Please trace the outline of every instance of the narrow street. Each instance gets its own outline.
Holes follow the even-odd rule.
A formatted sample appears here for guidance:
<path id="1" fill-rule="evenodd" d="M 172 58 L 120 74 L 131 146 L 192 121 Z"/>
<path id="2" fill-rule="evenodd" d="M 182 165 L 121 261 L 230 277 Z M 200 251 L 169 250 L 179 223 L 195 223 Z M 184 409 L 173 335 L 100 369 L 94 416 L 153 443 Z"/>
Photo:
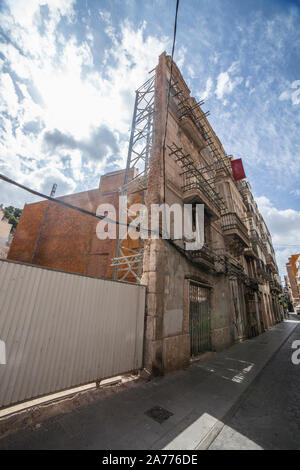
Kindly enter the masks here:
<path id="1" fill-rule="evenodd" d="M 300 449 L 300 365 L 294 365 L 291 360 L 292 348 L 293 341 L 300 339 L 300 323 L 257 378 L 249 387 L 237 406 L 235 411 L 220 433 L 211 445 L 209 449 L 267 449 L 271 450 L 282 449 Z"/>
<path id="2" fill-rule="evenodd" d="M 292 341 L 300 339 L 300 325 L 296 316 L 291 316 L 290 320 L 277 325 L 262 335 L 235 345 L 227 350 L 195 363 L 185 370 L 138 385 L 132 388 L 110 396 L 36 424 L 0 439 L 0 449 L 98 449 L 111 450 L 122 449 L 131 450 L 136 449 L 155 450 L 238 449 L 300 449 L 300 365 L 292 365 Z M 151 415 L 153 408 L 160 412 Z"/>

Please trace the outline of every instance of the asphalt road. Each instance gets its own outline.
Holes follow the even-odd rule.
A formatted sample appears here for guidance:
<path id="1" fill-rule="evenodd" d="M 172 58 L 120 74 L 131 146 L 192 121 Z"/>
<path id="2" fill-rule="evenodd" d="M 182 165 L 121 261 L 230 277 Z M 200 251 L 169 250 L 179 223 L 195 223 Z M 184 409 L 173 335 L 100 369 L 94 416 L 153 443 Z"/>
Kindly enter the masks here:
<path id="1" fill-rule="evenodd" d="M 37 413 L 35 420 L 25 428 L 0 437 L 0 449 L 83 449 L 122 450 L 151 449 L 156 450 L 237 449 L 300 449 L 300 365 L 292 365 L 292 342 L 300 339 L 300 323 L 283 322 L 259 336 L 234 345 L 228 349 L 196 362 L 186 369 L 149 382 L 142 382 L 119 393 L 111 393 L 64 413 L 59 413 L 46 420 L 40 420 Z M 162 423 L 150 414 L 158 407 L 169 414 Z"/>
<path id="2" fill-rule="evenodd" d="M 225 426 L 210 446 L 210 450 L 233 449 L 300 450 L 300 365 L 293 365 L 291 358 L 293 352 L 292 343 L 300 338 L 300 323 L 292 334 L 276 353 L 240 399 L 231 418 L 225 421 Z"/>

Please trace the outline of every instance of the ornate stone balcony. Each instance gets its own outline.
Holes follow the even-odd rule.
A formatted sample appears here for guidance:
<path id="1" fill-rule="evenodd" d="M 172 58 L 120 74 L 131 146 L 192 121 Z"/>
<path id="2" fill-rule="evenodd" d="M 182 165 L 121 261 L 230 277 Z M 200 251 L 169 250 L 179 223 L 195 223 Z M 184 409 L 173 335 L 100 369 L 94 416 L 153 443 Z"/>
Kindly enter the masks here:
<path id="1" fill-rule="evenodd" d="M 271 280 L 269 284 L 270 284 L 270 290 L 274 292 L 275 293 L 280 293 L 282 290 L 282 286 L 275 280 Z"/>
<path id="2" fill-rule="evenodd" d="M 208 268 L 214 269 L 215 254 L 213 250 L 210 248 L 208 244 L 206 244 L 199 250 L 189 250 L 186 252 L 191 259 L 198 264 Z"/>
<path id="3" fill-rule="evenodd" d="M 265 266 L 258 266 L 257 269 L 257 273 L 258 277 L 259 277 L 266 281 L 270 281 L 271 279 L 271 274 L 267 272 L 267 270 Z"/>
<path id="4" fill-rule="evenodd" d="M 254 248 L 250 245 L 250 246 L 244 249 L 244 256 L 246 256 L 246 257 L 255 259 L 257 256 L 257 254 Z"/>
<path id="5" fill-rule="evenodd" d="M 230 252 L 238 255 L 243 254 L 244 249 L 250 247 L 250 241 L 248 235 L 248 231 L 246 226 L 235 212 L 227 212 L 221 216 L 221 224 L 223 231 L 225 239 L 226 246 Z"/>
<path id="6" fill-rule="evenodd" d="M 184 184 L 182 188 L 183 194 L 183 202 L 188 204 L 189 203 L 201 203 L 205 205 L 205 209 L 210 215 L 214 219 L 220 218 L 221 208 L 221 203 L 219 199 L 219 196 L 212 186 L 207 184 L 203 178 L 203 182 L 197 178 L 189 177 L 184 177 Z"/>
<path id="7" fill-rule="evenodd" d="M 270 270 L 271 272 L 276 273 L 278 272 L 276 264 L 272 256 L 273 255 L 268 254 L 266 258 L 266 262 L 267 266 Z"/>
<path id="8" fill-rule="evenodd" d="M 259 285 L 259 281 L 257 278 L 249 277 L 248 275 L 245 279 L 245 285 L 250 289 L 254 290 L 258 290 Z"/>

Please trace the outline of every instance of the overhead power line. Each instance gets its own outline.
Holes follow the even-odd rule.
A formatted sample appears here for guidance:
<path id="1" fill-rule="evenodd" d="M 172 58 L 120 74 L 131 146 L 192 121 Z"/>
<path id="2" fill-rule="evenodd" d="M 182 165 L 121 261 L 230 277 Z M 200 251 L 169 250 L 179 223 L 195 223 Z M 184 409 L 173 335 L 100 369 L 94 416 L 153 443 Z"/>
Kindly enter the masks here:
<path id="1" fill-rule="evenodd" d="M 2 174 L 0 174 L 0 179 L 6 182 L 22 189 L 32 194 L 69 208 L 78 211 L 82 213 L 96 218 L 108 222 L 128 227 L 130 226 L 130 223 L 123 223 L 112 219 L 106 216 L 99 215 L 96 213 L 68 203 L 60 199 L 57 199 L 32 189 L 13 180 Z M 165 239 L 165 241 L 172 245 L 175 249 L 187 257 L 185 250 L 180 247 L 171 239 Z M 146 231 L 151 234 L 157 234 L 157 232 L 150 229 L 141 228 L 140 231 Z M 158 234 L 160 238 L 163 238 L 160 230 Z M 194 262 L 190 260 L 192 263 Z"/>
<path id="2" fill-rule="evenodd" d="M 166 192 L 166 179 L 165 162 L 166 138 L 167 132 L 168 118 L 168 114 L 170 98 L 171 83 L 172 77 L 173 66 L 173 62 L 175 47 L 176 40 L 177 26 L 177 21 L 179 4 L 179 0 L 177 0 L 176 3 L 176 7 L 174 25 L 173 40 L 171 58 L 170 76 L 169 80 L 168 89 L 167 104 L 166 113 L 166 117 L 164 133 L 163 144 L 163 202 L 165 202 Z"/>
<path id="3" fill-rule="evenodd" d="M 300 242 L 299 244 L 273 244 L 273 247 L 292 247 L 296 246 L 296 247 L 300 246 Z"/>
<path id="4" fill-rule="evenodd" d="M 131 223 L 121 222 L 110 218 L 104 215 L 100 215 L 95 212 L 90 211 L 85 209 L 78 206 L 73 205 L 60 199 L 52 197 L 30 188 L 15 181 L 0 173 L 0 179 L 6 182 L 22 189 L 28 192 L 41 198 L 46 199 L 53 202 L 85 214 L 107 222 L 122 226 L 131 227 Z M 146 232 L 150 234 L 155 234 L 162 238 L 161 231 L 157 232 L 148 228 L 139 227 L 141 232 Z"/>
<path id="5" fill-rule="evenodd" d="M 123 225 L 129 227 L 130 223 L 124 223 L 111 219 L 106 216 L 97 214 L 96 212 L 89 211 L 85 209 L 71 204 L 60 199 L 57 199 L 32 189 L 13 180 L 2 174 L 0 174 L 0 179 L 4 181 L 20 188 L 32 194 L 42 198 L 62 205 L 71 209 L 76 210 L 84 214 L 92 216 L 105 221 L 113 223 L 119 225 Z"/>

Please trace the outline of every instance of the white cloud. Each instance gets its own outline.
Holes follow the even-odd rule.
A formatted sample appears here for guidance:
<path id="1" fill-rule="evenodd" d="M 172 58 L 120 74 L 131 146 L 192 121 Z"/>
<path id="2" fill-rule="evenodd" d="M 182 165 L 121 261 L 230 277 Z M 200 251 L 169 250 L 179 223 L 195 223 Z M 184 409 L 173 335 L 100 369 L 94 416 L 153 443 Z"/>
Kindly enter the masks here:
<path id="1" fill-rule="evenodd" d="M 192 65 L 188 65 L 187 68 L 187 72 L 188 76 L 192 79 L 195 78 L 195 71 L 193 66 Z"/>
<path id="2" fill-rule="evenodd" d="M 280 97 L 279 95 L 279 99 L 280 101 L 287 100 L 291 100 L 292 104 L 296 105 L 300 104 L 300 80 L 295 80 L 290 84 L 288 89 L 281 93 Z"/>
<path id="3" fill-rule="evenodd" d="M 66 38 L 58 27 L 62 17 L 69 22 L 74 20 L 73 0 L 64 1 L 52 0 L 47 4 L 49 10 L 47 18 L 43 18 L 43 33 L 40 27 L 42 23 L 40 5 L 46 5 L 45 0 L 9 1 L 10 13 L 4 12 L 0 14 L 2 29 L 12 42 L 0 44 L 0 51 L 4 55 L 7 73 L 2 73 L 0 79 L 1 109 L 4 113 L 2 135 L 0 142 L 0 157 L 1 171 L 21 182 L 29 182 L 31 187 L 43 188 L 42 180 L 50 182 L 58 181 L 60 187 L 69 192 L 75 189 L 75 182 L 82 182 L 86 174 L 99 175 L 109 157 L 117 157 L 120 164 L 124 163 L 135 94 L 135 90 L 149 77 L 148 72 L 157 65 L 158 57 L 169 44 L 168 38 L 145 35 L 146 22 L 136 29 L 128 21 L 124 21 L 116 31 L 112 24 L 110 15 L 104 12 L 99 15 L 109 40 L 104 56 L 105 73 L 94 66 L 93 49 L 94 37 L 88 29 L 86 39 L 80 42 L 73 36 Z M 98 129 L 108 128 L 119 144 L 120 155 L 112 154 L 112 147 L 106 147 L 107 151 L 102 160 L 84 162 L 91 154 L 89 144 Z M 58 146 L 51 155 L 45 147 L 43 138 L 46 132 L 53 132 L 57 129 L 78 144 L 78 148 Z M 23 131 L 39 126 L 43 131 L 39 133 Z M 179 58 L 184 59 L 185 51 L 182 47 L 179 51 Z M 68 176 L 64 175 L 66 158 L 68 162 Z M 7 191 L 3 190 L 0 197 L 6 200 Z"/>
<path id="4" fill-rule="evenodd" d="M 185 58 L 187 52 L 187 48 L 185 46 L 181 46 L 178 50 L 178 51 L 174 60 L 176 61 L 176 64 L 181 70 L 184 64 Z"/>
<path id="5" fill-rule="evenodd" d="M 197 94 L 201 99 L 205 100 L 211 96 L 211 94 L 213 86 L 213 81 L 211 77 L 208 77 L 207 82 L 206 80 L 206 85 L 205 90 L 201 91 L 198 93 Z"/>
<path id="6" fill-rule="evenodd" d="M 228 69 L 227 71 L 229 74 L 233 74 L 237 72 L 239 68 L 239 61 L 234 61 Z"/>
<path id="7" fill-rule="evenodd" d="M 241 84 L 243 80 L 243 78 L 239 76 L 235 77 L 231 77 L 231 75 L 235 75 L 238 70 L 239 63 L 237 62 L 233 62 L 231 66 L 229 67 L 227 71 L 223 72 L 220 73 L 217 78 L 217 85 L 215 93 L 218 99 L 223 99 L 224 95 L 229 94 L 231 94 L 234 89 L 237 85 Z"/>
<path id="8" fill-rule="evenodd" d="M 57 191 L 56 196 L 72 193 L 76 187 L 76 183 L 72 179 L 65 176 L 62 172 L 55 168 L 48 166 L 30 173 L 31 174 L 24 178 L 24 184 L 34 188 L 38 191 L 43 193 L 50 194 L 53 183 L 57 183 Z"/>
<path id="9" fill-rule="evenodd" d="M 272 234 L 274 244 L 291 244 L 299 242 L 300 244 L 300 212 L 293 209 L 287 209 L 281 210 L 277 209 L 269 199 L 264 196 L 255 198 Z"/>
<path id="10" fill-rule="evenodd" d="M 0 79 L 0 112 L 3 113 L 3 112 L 8 113 L 13 117 L 17 117 L 18 107 L 18 98 L 14 86 L 12 79 L 8 73 L 2 73 Z"/>
<path id="11" fill-rule="evenodd" d="M 269 199 L 264 196 L 255 198 L 260 210 L 264 218 L 272 236 L 273 243 L 275 247 L 277 261 L 281 276 L 285 275 L 285 265 L 288 261 L 288 257 L 292 254 L 300 252 L 300 212 L 292 209 L 278 210 Z"/>

